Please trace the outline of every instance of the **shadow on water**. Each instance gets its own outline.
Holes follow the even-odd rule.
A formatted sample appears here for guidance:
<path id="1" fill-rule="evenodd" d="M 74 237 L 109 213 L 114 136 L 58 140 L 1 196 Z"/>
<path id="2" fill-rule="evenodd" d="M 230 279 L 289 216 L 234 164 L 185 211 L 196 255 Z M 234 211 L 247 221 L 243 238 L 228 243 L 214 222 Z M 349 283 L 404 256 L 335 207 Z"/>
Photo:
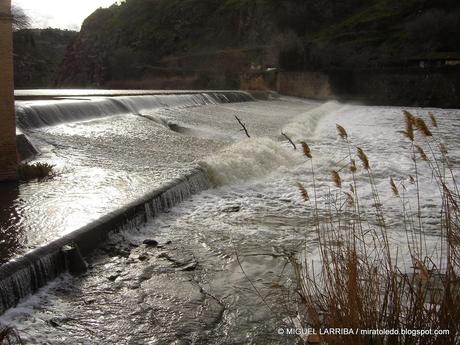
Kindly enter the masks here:
<path id="1" fill-rule="evenodd" d="M 0 265 L 12 258 L 17 253 L 17 249 L 21 246 L 22 238 L 24 235 L 20 227 L 21 219 L 16 208 L 19 194 L 19 185 L 14 183 L 1 183 L 0 186 Z"/>

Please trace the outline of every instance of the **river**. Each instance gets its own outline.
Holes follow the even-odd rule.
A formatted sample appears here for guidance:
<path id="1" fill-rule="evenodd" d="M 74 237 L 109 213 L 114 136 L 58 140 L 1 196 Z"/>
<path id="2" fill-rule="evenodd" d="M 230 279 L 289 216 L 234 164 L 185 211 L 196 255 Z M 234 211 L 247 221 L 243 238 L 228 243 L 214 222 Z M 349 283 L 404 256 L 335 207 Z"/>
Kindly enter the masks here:
<path id="1" fill-rule="evenodd" d="M 277 100 L 161 107 L 141 112 L 35 128 L 28 133 L 42 152 L 40 159 L 56 165 L 57 177 L 45 182 L 21 185 L 17 213 L 25 215 L 30 207 L 34 210 L 26 217 L 25 246 L 35 246 L 78 227 L 133 198 L 199 166 L 206 174 L 210 188 L 188 198 L 179 205 L 139 226 L 128 227 L 117 233 L 88 259 L 90 270 L 81 276 L 63 275 L 0 317 L 0 323 L 14 325 L 26 342 L 39 344 L 292 344 L 298 340 L 292 336 L 280 336 L 277 331 L 296 308 L 287 292 L 294 284 L 286 256 L 297 252 L 317 259 L 317 235 L 312 226 L 313 210 L 303 200 L 297 186 L 300 181 L 311 194 L 313 189 L 310 161 L 303 155 L 299 142 L 304 140 L 311 147 L 318 200 L 322 198 L 334 187 L 330 177 L 330 170 L 340 170 L 348 150 L 336 133 L 336 123 L 346 128 L 352 144 L 362 147 L 368 155 L 381 201 L 385 208 L 393 249 L 406 247 L 399 205 L 392 194 L 389 177 L 401 182 L 408 181 L 413 168 L 407 140 L 398 132 L 404 130 L 404 116 L 400 107 L 376 107 L 312 101 L 283 97 Z M 434 252 L 440 244 L 438 229 L 440 197 L 429 168 L 421 164 L 419 168 L 423 189 L 421 213 L 429 246 Z M 403 108 L 428 120 L 428 111 L 436 115 L 439 125 L 434 133 L 446 143 L 454 170 L 458 170 L 460 147 L 457 131 L 460 126 L 460 110 Z M 364 172 L 358 178 L 363 205 L 373 202 Z M 236 120 L 235 115 L 245 123 L 251 138 L 247 138 Z M 413 198 L 414 187 L 407 182 L 408 198 Z M 288 135 L 298 146 L 296 151 L 281 132 Z M 344 185 L 350 183 L 350 176 L 343 172 Z M 159 245 L 151 245 L 154 239 Z"/>

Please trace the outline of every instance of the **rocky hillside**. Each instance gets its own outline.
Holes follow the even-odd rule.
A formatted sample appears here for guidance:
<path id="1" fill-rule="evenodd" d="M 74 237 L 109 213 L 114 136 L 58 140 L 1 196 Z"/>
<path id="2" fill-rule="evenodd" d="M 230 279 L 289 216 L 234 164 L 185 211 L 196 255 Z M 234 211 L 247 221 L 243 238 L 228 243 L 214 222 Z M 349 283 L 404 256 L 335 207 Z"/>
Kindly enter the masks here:
<path id="1" fill-rule="evenodd" d="M 96 11 L 85 20 L 80 33 L 68 50 L 58 77 L 59 86 L 161 87 L 161 80 L 182 83 L 182 87 L 230 87 L 237 82 L 238 72 L 256 68 L 260 65 L 276 65 L 289 70 L 341 68 L 356 68 L 398 65 L 408 57 L 419 54 L 460 50 L 460 4 L 454 0 L 233 0 L 126 0 L 124 3 Z M 218 80 L 214 86 L 209 83 Z"/>
<path id="2" fill-rule="evenodd" d="M 39 88 L 54 87 L 58 69 L 61 64 L 66 52 L 68 46 L 78 33 L 73 31 L 53 29 L 22 29 L 24 30 L 15 31 L 13 36 L 14 48 L 15 88 Z"/>

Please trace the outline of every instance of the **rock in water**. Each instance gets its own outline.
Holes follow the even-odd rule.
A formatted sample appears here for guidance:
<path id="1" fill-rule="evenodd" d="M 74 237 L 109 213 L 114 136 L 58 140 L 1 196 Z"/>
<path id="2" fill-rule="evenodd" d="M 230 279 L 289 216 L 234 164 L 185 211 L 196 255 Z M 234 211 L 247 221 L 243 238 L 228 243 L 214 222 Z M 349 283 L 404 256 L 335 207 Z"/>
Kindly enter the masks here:
<path id="1" fill-rule="evenodd" d="M 231 207 L 227 207 L 223 209 L 222 208 L 222 212 L 228 213 L 232 213 L 239 212 L 241 208 L 240 206 L 229 206 Z"/>
<path id="2" fill-rule="evenodd" d="M 147 246 L 152 247 L 157 247 L 159 243 L 155 240 L 151 239 L 146 239 L 142 242 Z"/>
<path id="3" fill-rule="evenodd" d="M 82 256 L 79 249 L 77 244 L 74 243 L 66 245 L 61 249 L 64 254 L 68 270 L 72 275 L 77 275 L 82 274 L 86 272 L 88 268 L 88 264 Z"/>

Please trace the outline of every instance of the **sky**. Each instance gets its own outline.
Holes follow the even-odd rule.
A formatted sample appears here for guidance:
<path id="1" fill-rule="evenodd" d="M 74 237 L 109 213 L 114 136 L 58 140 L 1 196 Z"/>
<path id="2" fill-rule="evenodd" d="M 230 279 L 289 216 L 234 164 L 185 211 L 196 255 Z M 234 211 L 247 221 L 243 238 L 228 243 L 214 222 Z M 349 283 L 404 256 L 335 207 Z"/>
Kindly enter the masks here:
<path id="1" fill-rule="evenodd" d="M 24 10 L 25 14 L 29 16 L 31 20 L 31 27 L 36 28 L 46 28 L 48 27 L 75 30 L 79 30 L 83 20 L 87 17 L 99 7 L 108 7 L 118 0 L 12 0 L 13 5 L 20 7 Z"/>

